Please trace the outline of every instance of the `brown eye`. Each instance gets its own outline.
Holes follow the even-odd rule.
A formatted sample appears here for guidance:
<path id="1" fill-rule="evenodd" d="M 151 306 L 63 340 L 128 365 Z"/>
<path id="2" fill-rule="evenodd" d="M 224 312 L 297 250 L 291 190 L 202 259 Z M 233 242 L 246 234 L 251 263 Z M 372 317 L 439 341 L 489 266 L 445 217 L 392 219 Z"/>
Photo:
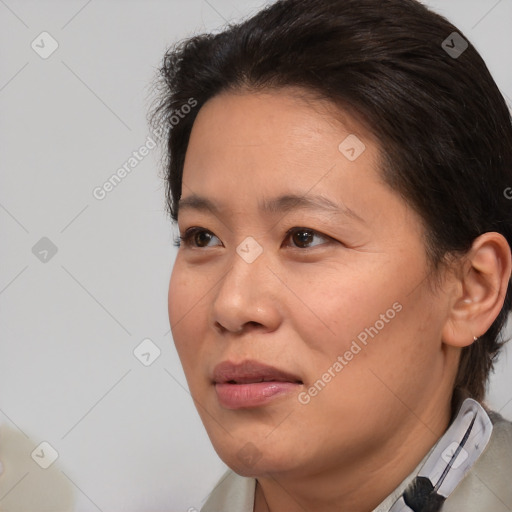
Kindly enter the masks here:
<path id="1" fill-rule="evenodd" d="M 309 245 L 313 239 L 314 237 L 311 231 L 301 230 L 293 233 L 292 236 L 293 241 L 297 246 L 302 247 L 304 246 L 302 245 Z"/>
<path id="2" fill-rule="evenodd" d="M 212 239 L 212 235 L 210 232 L 206 231 L 202 230 L 204 231 L 198 231 L 192 235 L 195 243 L 198 247 L 206 247 L 211 239 Z"/>
<path id="3" fill-rule="evenodd" d="M 312 243 L 316 237 L 325 240 L 329 239 L 327 237 L 320 234 L 314 230 L 307 228 L 293 228 L 288 231 L 287 238 L 290 238 L 295 246 L 299 248 L 306 249 L 317 245 L 321 245 L 321 243 Z"/>
<path id="4" fill-rule="evenodd" d="M 179 236 L 179 238 L 175 240 L 175 246 L 180 247 L 182 242 L 185 247 L 200 248 L 205 248 L 209 246 L 210 241 L 214 238 L 218 238 L 209 231 L 201 228 L 193 227 L 186 230 L 183 236 Z"/>

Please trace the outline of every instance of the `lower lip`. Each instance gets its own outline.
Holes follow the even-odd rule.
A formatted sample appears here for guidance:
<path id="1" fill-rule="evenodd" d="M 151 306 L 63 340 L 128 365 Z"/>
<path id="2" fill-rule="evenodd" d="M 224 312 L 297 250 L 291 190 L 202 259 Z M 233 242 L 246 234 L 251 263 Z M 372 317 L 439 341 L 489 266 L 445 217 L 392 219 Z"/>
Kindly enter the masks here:
<path id="1" fill-rule="evenodd" d="M 264 382 L 245 384 L 219 383 L 215 384 L 216 393 L 220 403 L 223 407 L 230 409 L 248 408 L 261 406 L 266 404 L 279 396 L 295 392 L 296 393 L 300 384 L 289 382 L 270 381 Z"/>

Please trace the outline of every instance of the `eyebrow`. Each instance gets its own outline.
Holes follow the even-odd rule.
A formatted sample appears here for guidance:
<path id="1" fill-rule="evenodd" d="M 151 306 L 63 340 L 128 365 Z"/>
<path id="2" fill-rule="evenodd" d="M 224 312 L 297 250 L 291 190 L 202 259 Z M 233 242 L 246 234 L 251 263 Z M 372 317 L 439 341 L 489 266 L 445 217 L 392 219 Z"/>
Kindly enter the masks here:
<path id="1" fill-rule="evenodd" d="M 323 196 L 319 195 L 303 195 L 287 194 L 275 198 L 262 200 L 258 202 L 259 209 L 262 213 L 275 214 L 279 214 L 286 213 L 297 210 L 310 211 L 318 211 L 333 214 L 341 214 L 352 218 L 360 222 L 366 223 L 357 213 L 344 205 L 338 204 Z M 189 209 L 204 212 L 210 212 L 216 215 L 221 215 L 221 207 L 215 202 L 205 197 L 194 194 L 178 201 L 178 211 Z"/>

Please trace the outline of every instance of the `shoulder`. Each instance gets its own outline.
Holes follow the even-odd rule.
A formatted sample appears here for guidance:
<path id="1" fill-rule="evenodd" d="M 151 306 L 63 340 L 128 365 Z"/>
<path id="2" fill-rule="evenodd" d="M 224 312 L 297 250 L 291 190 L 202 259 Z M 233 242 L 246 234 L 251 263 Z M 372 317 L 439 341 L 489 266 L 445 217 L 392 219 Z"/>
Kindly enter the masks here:
<path id="1" fill-rule="evenodd" d="M 253 512 L 255 487 L 256 483 L 256 479 L 241 476 L 235 473 L 231 470 L 227 470 L 213 489 L 209 497 L 200 512 Z"/>
<path id="2" fill-rule="evenodd" d="M 486 411 L 493 424 L 493 429 L 489 443 L 485 450 L 476 462 L 473 467 L 448 499 L 442 509 L 443 512 L 459 512 L 463 509 L 467 512 L 482 512 L 491 510 L 495 512 L 506 512 L 512 510 L 512 423 L 494 411 Z"/>

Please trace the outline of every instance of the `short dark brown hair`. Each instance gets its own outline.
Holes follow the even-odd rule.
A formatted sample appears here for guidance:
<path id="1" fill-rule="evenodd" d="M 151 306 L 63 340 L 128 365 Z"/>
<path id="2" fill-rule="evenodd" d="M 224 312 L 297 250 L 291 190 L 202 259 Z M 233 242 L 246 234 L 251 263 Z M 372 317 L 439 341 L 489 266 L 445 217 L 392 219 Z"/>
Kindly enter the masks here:
<path id="1" fill-rule="evenodd" d="M 243 22 L 230 25 L 220 33 L 198 35 L 177 43 L 165 54 L 157 82 L 159 93 L 150 117 L 152 126 L 167 129 L 165 167 L 167 206 L 173 221 L 177 220 L 177 205 L 182 192 L 183 165 L 191 130 L 198 111 L 211 98 L 225 91 L 258 91 L 290 86 L 301 88 L 331 102 L 356 118 L 380 141 L 383 178 L 421 217 L 426 229 L 426 249 L 434 270 L 449 256 L 467 253 L 476 237 L 491 230 L 501 233 L 512 247 L 512 201 L 506 192 L 512 185 L 512 122 L 506 103 L 482 58 L 461 31 L 444 18 L 414 0 L 278 0 Z M 462 350 L 455 390 L 480 401 L 484 399 L 488 377 L 503 343 L 503 328 L 512 305 L 512 286 L 509 282 L 504 306 L 491 327 L 475 342 Z M 170 120 L 192 97 L 197 107 L 175 124 Z M 447 51 L 457 45 L 460 55 Z"/>

